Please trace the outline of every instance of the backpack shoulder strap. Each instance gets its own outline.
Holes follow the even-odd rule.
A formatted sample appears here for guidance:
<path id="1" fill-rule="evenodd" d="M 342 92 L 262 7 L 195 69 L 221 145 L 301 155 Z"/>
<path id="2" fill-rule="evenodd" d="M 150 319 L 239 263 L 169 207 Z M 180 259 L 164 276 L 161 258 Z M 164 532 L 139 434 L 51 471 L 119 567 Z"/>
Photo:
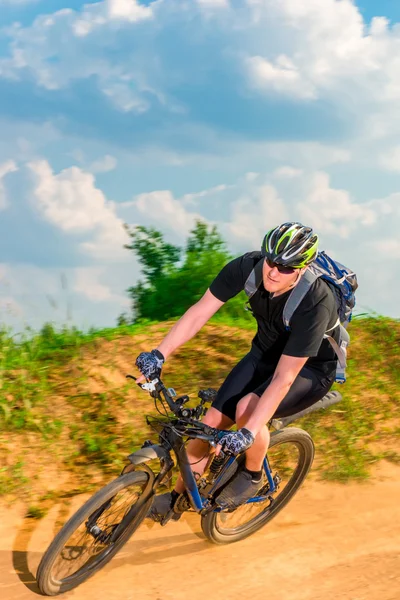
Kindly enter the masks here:
<path id="1" fill-rule="evenodd" d="M 249 299 L 256 293 L 261 284 L 262 280 L 262 270 L 264 259 L 265 258 L 261 258 L 255 265 L 248 277 L 245 283 L 244 290 Z"/>
<path id="2" fill-rule="evenodd" d="M 343 371 L 347 365 L 347 347 L 350 341 L 350 337 L 346 329 L 339 322 L 335 327 L 339 324 L 340 332 L 339 343 L 337 343 L 333 337 L 326 332 L 323 338 L 328 340 L 335 352 L 338 360 L 339 365 Z"/>
<path id="3" fill-rule="evenodd" d="M 303 275 L 298 283 L 289 296 L 284 307 L 283 314 L 283 320 L 286 329 L 289 329 L 292 316 L 310 289 L 312 285 L 320 275 L 309 267 Z"/>

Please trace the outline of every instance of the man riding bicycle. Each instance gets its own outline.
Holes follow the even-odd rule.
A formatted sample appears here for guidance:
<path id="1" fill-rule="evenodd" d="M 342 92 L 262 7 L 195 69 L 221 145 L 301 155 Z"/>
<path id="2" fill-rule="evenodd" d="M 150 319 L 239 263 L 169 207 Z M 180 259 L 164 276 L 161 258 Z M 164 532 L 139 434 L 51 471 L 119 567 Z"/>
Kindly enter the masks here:
<path id="1" fill-rule="evenodd" d="M 321 399 L 330 389 L 335 379 L 336 367 L 336 356 L 331 344 L 323 336 L 328 330 L 336 342 L 339 334 L 337 304 L 331 289 L 321 278 L 317 279 L 294 312 L 290 322 L 290 330 L 284 327 L 283 310 L 287 299 L 317 255 L 318 237 L 311 228 L 296 222 L 289 222 L 272 229 L 266 234 L 260 252 L 247 253 L 229 262 L 219 273 L 201 299 L 186 311 L 155 350 L 141 353 L 135 361 L 142 375 L 137 381 L 159 377 L 165 360 L 178 348 L 193 337 L 224 303 L 242 291 L 250 274 L 262 258 L 262 282 L 248 302 L 257 322 L 257 331 L 248 354 L 235 366 L 220 388 L 215 400 L 202 421 L 215 428 L 229 429 L 236 423 L 238 430 L 225 434 L 216 453 L 222 448 L 235 454 L 246 451 L 245 466 L 223 490 L 216 501 L 223 508 L 233 509 L 255 495 L 262 484 L 262 466 L 269 444 L 269 432 L 266 424 L 274 417 L 283 417 L 301 411 Z M 173 491 L 155 497 L 149 516 L 157 520 L 168 512 L 185 488 L 180 477 Z M 191 464 L 195 464 L 195 471 L 201 475 L 208 461 L 209 447 L 207 443 L 197 439 L 189 442 L 187 452 Z"/>

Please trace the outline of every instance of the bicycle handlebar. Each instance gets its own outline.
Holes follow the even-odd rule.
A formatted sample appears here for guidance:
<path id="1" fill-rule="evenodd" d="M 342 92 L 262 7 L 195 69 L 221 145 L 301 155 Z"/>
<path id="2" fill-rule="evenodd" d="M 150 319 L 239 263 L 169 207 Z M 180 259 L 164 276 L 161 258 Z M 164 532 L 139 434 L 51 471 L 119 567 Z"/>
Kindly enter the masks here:
<path id="1" fill-rule="evenodd" d="M 142 383 L 137 383 L 138 386 L 145 391 L 148 391 L 154 399 L 161 398 L 161 394 L 167 403 L 171 411 L 177 416 L 182 418 L 182 402 L 177 402 L 173 400 L 173 397 L 160 379 L 156 378 L 156 379 Z M 213 446 L 218 445 L 220 439 L 228 432 L 224 430 L 217 429 L 205 424 L 200 421 L 189 418 L 184 416 L 184 420 L 193 427 L 193 429 L 187 428 L 185 433 L 190 435 L 194 438 L 202 439 L 209 442 Z M 209 390 L 206 390 L 205 398 L 203 400 L 202 404 L 206 401 L 211 399 L 211 395 Z M 137 378 L 131 375 L 126 375 L 127 378 L 132 379 L 136 382 Z"/>
<path id="2" fill-rule="evenodd" d="M 177 409 L 180 408 L 173 400 L 167 389 L 164 385 L 160 379 L 156 378 L 154 380 L 143 383 L 136 383 L 142 389 L 149 392 L 153 397 L 159 397 L 161 393 L 162 393 L 170 409 L 176 414 Z M 132 379 L 136 382 L 137 378 L 132 375 L 128 375 L 125 377 Z"/>

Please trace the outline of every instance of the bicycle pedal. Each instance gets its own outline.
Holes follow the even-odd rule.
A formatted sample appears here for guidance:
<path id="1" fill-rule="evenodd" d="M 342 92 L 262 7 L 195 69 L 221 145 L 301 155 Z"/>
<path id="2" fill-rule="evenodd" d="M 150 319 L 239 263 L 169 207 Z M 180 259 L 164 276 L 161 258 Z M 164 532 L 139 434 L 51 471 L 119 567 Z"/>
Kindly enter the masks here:
<path id="1" fill-rule="evenodd" d="M 176 521 L 180 519 L 182 515 L 182 513 L 178 514 L 172 509 L 170 509 L 167 514 L 159 520 L 161 526 L 165 526 L 170 520 Z"/>
<path id="2" fill-rule="evenodd" d="M 223 503 L 219 504 L 216 500 L 216 507 L 220 509 L 219 512 L 228 513 L 230 513 L 236 510 L 240 505 L 229 505 L 225 503 Z"/>

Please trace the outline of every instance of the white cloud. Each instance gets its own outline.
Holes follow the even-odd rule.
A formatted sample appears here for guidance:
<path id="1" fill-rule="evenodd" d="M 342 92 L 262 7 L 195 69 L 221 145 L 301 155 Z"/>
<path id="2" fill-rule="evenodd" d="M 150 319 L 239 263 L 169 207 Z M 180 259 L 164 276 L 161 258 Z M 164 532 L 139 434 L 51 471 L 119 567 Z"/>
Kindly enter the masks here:
<path id="1" fill-rule="evenodd" d="M 109 17 L 115 19 L 125 19 L 131 22 L 135 22 L 152 17 L 153 13 L 151 6 L 146 6 L 142 5 L 136 0 L 106 0 L 105 4 L 107 11 Z"/>
<path id="2" fill-rule="evenodd" d="M 10 319 L 21 319 L 24 315 L 24 310 L 22 306 L 17 302 L 15 298 L 11 296 L 3 295 L 0 290 L 0 319 L 2 323 Z"/>
<path id="3" fill-rule="evenodd" d="M 377 240 L 369 242 L 370 247 L 373 249 L 374 253 L 379 255 L 382 260 L 384 258 L 389 261 L 390 259 L 395 260 L 400 260 L 400 241 L 396 238 L 389 239 Z"/>
<path id="4" fill-rule="evenodd" d="M 324 172 L 320 172 L 313 175 L 311 182 L 310 189 L 304 201 L 298 206 L 303 222 L 311 224 L 318 231 L 322 233 L 333 233 L 339 237 L 347 238 L 351 232 L 360 227 L 360 225 L 366 226 L 370 226 L 374 224 L 376 220 L 376 213 L 370 206 L 359 204 L 353 202 L 348 191 L 331 188 L 328 174 Z"/>
<path id="5" fill-rule="evenodd" d="M 108 83 L 103 86 L 103 93 L 112 100 L 115 106 L 123 112 L 130 112 L 132 111 L 140 114 L 147 111 L 149 107 L 149 103 L 144 99 L 138 93 L 131 89 L 129 85 L 124 82 L 117 81 Z"/>
<path id="6" fill-rule="evenodd" d="M 87 299 L 94 302 L 101 302 L 115 300 L 124 305 L 129 304 L 129 299 L 119 294 L 115 294 L 109 285 L 104 284 L 100 280 L 106 276 L 105 269 L 102 267 L 80 267 L 73 270 L 73 290 L 78 293 L 83 295 Z"/>
<path id="7" fill-rule="evenodd" d="M 138 195 L 132 203 L 126 203 L 125 206 L 129 204 L 135 206 L 141 215 L 141 217 L 154 223 L 162 224 L 163 229 L 171 230 L 181 238 L 186 236 L 188 232 L 192 229 L 197 219 L 205 220 L 200 214 L 187 210 L 181 201 L 175 198 L 171 192 L 167 190 L 162 190 Z"/>
<path id="8" fill-rule="evenodd" d="M 260 174 L 256 172 L 247 172 L 245 175 L 245 180 L 249 182 L 253 182 L 254 181 L 258 178 Z"/>
<path id="9" fill-rule="evenodd" d="M 142 113 L 148 109 L 150 96 L 156 98 L 158 102 L 162 102 L 164 96 L 147 82 L 147 71 L 143 67 L 144 58 L 139 53 L 128 60 L 110 58 L 110 53 L 102 48 L 97 35 L 94 45 L 89 35 L 101 26 L 105 28 L 105 36 L 115 37 L 112 23 L 116 21 L 115 27 L 122 23 L 134 25 L 133 20 L 147 19 L 152 13 L 152 8 L 138 4 L 132 0 L 128 0 L 124 3 L 119 0 L 111 0 L 107 3 L 101 2 L 85 5 L 79 13 L 70 9 L 62 9 L 50 15 L 40 15 L 28 28 L 16 27 L 10 36 L 14 38 L 9 50 L 9 56 L 0 59 L 0 77 L 13 80 L 23 80 L 29 73 L 34 79 L 36 84 L 50 91 L 60 90 L 69 86 L 72 82 L 96 77 L 98 89 L 121 111 Z M 113 47 L 119 46 L 114 41 Z"/>
<path id="10" fill-rule="evenodd" d="M 40 2 L 40 0 L 0 0 L 0 6 L 5 5 L 25 5 L 32 4 Z"/>
<path id="11" fill-rule="evenodd" d="M 11 156 L 16 164 L 20 165 L 30 160 L 36 159 L 39 153 L 41 154 L 48 145 L 55 147 L 61 142 L 61 134 L 50 121 L 41 121 L 30 122 L 26 120 L 19 121 L 9 118 L 4 114 L 3 118 L 0 117 L 0 165 L 4 162 L 9 162 Z"/>
<path id="12" fill-rule="evenodd" d="M 123 222 L 117 217 L 113 203 L 108 202 L 102 191 L 95 186 L 94 176 L 77 167 L 71 167 L 53 175 L 51 166 L 44 160 L 29 163 L 29 167 L 36 179 L 36 185 L 34 191 L 34 206 L 44 218 L 62 231 L 78 234 L 94 232 L 95 236 L 82 243 L 82 248 L 91 253 L 106 258 L 124 257 L 123 245 L 127 240 L 127 235 L 123 227 Z"/>
<path id="13" fill-rule="evenodd" d="M 76 162 L 82 164 L 85 162 L 85 154 L 82 149 L 76 148 L 72 150 L 72 151 L 68 153 L 68 156 L 73 158 L 74 162 Z"/>
<path id="14" fill-rule="evenodd" d="M 132 260 L 129 264 L 90 266 L 76 268 L 40 267 L 29 264 L 0 264 L 0 315 L 2 322 L 12 325 L 17 331 L 21 331 L 28 325 L 38 330 L 45 322 L 52 322 L 59 326 L 63 324 L 74 325 L 81 328 L 87 328 L 93 326 L 115 326 L 117 315 L 129 308 L 130 302 L 125 290 L 137 280 L 139 274 L 137 262 Z"/>
<path id="15" fill-rule="evenodd" d="M 114 21 L 119 22 L 135 23 L 153 18 L 153 10 L 151 6 L 146 6 L 139 4 L 137 0 L 105 0 L 91 5 L 85 5 L 82 11 L 72 24 L 72 32 L 78 37 L 86 37 L 95 30 L 100 27 L 106 27 L 109 23 Z"/>
<path id="16" fill-rule="evenodd" d="M 99 94 L 105 117 L 114 118 L 113 109 L 118 109 L 117 122 L 146 113 L 161 107 L 162 114 L 155 112 L 151 134 L 139 152 L 135 143 L 129 150 L 107 146 L 95 147 L 78 132 L 76 120 L 67 134 L 48 135 L 25 122 L 15 134 L 3 128 L 15 126 L 1 121 L 0 163 L 12 156 L 20 163 L 29 159 L 36 181 L 34 198 L 36 211 L 95 261 L 128 261 L 129 253 L 121 247 L 127 239 L 120 216 L 127 209 L 134 223 L 153 224 L 182 241 L 200 213 L 216 219 L 234 251 L 258 248 L 265 229 L 287 219 L 300 219 L 311 223 L 333 250 L 355 260 L 361 275 L 360 294 L 368 288 L 368 297 L 380 302 L 369 270 L 371 263 L 385 282 L 399 266 L 397 241 L 400 222 L 400 196 L 396 194 L 368 202 L 370 172 L 364 181 L 359 167 L 400 171 L 400 148 L 397 144 L 400 131 L 400 27 L 378 17 L 366 24 L 357 6 L 349 0 L 248 0 L 247 4 L 213 0 L 153 2 L 150 7 L 131 0 L 109 0 L 38 17 L 30 26 L 14 26 L 7 31 L 10 41 L 8 53 L 0 62 L 0 77 L 34 83 L 49 102 L 70 86 L 69 100 L 88 86 L 94 95 Z M 144 166 L 139 185 L 145 185 L 149 165 L 163 164 L 156 181 L 165 175 L 169 182 L 173 177 L 171 165 L 182 167 L 179 188 L 194 175 L 197 192 L 177 198 L 173 191 L 154 191 L 138 196 L 130 203 L 112 204 L 98 187 L 92 174 L 117 167 L 111 154 L 94 161 L 109 151 L 136 170 Z M 279 135 L 262 127 L 255 137 L 251 118 L 248 136 L 245 128 L 249 111 L 242 111 L 240 129 L 229 125 L 230 111 L 247 101 L 273 121 L 282 117 L 264 97 L 272 93 L 285 101 L 281 105 L 297 104 L 301 120 L 305 104 L 317 107 L 316 120 L 307 132 L 307 120 L 297 137 L 319 138 L 318 124 L 326 118 L 325 143 L 314 141 L 265 141 Z M 98 304 L 110 303 L 119 286 L 98 272 L 82 271 L 74 280 L 82 297 L 104 298 Z M 55 174 L 38 156 L 50 155 L 68 137 L 65 153 L 82 145 L 81 168 L 71 167 Z M 175 152 L 166 136 L 163 148 L 153 148 L 163 134 L 164 123 L 172 141 L 188 131 L 201 150 Z M 216 114 L 223 100 L 232 100 L 225 118 L 214 124 L 211 110 L 200 110 L 197 102 L 212 88 Z M 226 182 L 247 171 L 236 183 L 206 188 L 218 172 Z M 167 111 L 195 123 L 171 124 Z M 67 129 L 70 116 L 66 110 L 58 122 Z M 392 314 L 398 309 L 394 299 L 387 299 Z M 174 40 L 174 52 L 166 52 L 164 44 Z M 54 159 L 60 165 L 65 158 L 58 149 Z M 335 181 L 351 181 L 351 191 Z M 385 173 L 376 173 L 375 190 Z M 282 120 L 282 127 L 287 140 L 289 125 Z M 0 207 L 5 205 L 4 189 L 0 191 Z M 334 164 L 332 180 L 325 171 Z M 202 172 L 207 182 L 198 184 Z M 50 286 L 45 276 L 39 281 Z M 206 196 L 211 202 L 197 202 Z M 28 281 L 36 276 L 30 270 Z M 239 131 L 240 144 L 234 140 Z"/>
<path id="17" fill-rule="evenodd" d="M 374 28 L 367 34 L 362 17 L 358 9 L 351 0 L 310 0 L 306 2 L 299 2 L 295 0 L 283 0 L 277 6 L 277 10 L 285 21 L 294 38 L 295 52 L 301 70 L 309 75 L 313 83 L 321 89 L 334 83 L 334 79 L 343 81 L 356 74 L 360 77 L 372 74 L 379 66 L 378 60 L 380 39 L 374 40 L 371 35 L 377 36 Z M 301 40 L 303 44 L 302 49 L 298 44 Z"/>
<path id="18" fill-rule="evenodd" d="M 19 170 L 16 164 L 13 160 L 9 160 L 4 163 L 0 164 L 0 210 L 4 210 L 7 206 L 7 198 L 6 191 L 4 186 L 3 179 L 9 173 Z"/>
<path id="19" fill-rule="evenodd" d="M 123 221 L 119 219 L 114 215 L 108 224 L 105 224 L 97 230 L 95 236 L 87 241 L 81 243 L 81 247 L 86 253 L 91 255 L 95 258 L 107 262 L 128 262 L 129 258 L 127 251 L 123 246 L 129 242 L 128 234 L 123 227 Z"/>
<path id="20" fill-rule="evenodd" d="M 79 38 L 83 38 L 89 35 L 94 29 L 98 27 L 103 26 L 107 23 L 107 19 L 103 13 L 98 14 L 94 13 L 89 6 L 87 12 L 85 12 L 78 18 L 72 23 L 72 31 L 75 36 Z"/>
<path id="21" fill-rule="evenodd" d="M 303 169 L 307 168 L 316 169 L 325 167 L 329 165 L 346 163 L 350 162 L 352 157 L 351 153 L 348 149 L 329 145 L 318 142 L 302 142 L 282 141 L 284 142 L 261 143 L 258 151 L 262 151 L 272 158 L 281 162 L 289 161 L 301 167 L 293 167 Z"/>
<path id="22" fill-rule="evenodd" d="M 396 192 L 384 198 L 375 199 L 367 203 L 384 216 L 388 216 L 393 225 L 393 226 L 397 226 L 396 217 L 400 217 L 400 192 Z"/>
<path id="23" fill-rule="evenodd" d="M 36 175 L 36 186 L 34 193 L 36 200 L 36 206 L 47 220 L 62 230 L 80 232 L 91 230 L 97 225 L 105 222 L 114 214 L 112 208 L 108 206 L 103 193 L 95 187 L 93 175 L 85 172 L 77 167 L 71 167 L 62 171 L 58 174 L 53 174 L 52 169 L 46 160 L 29 163 L 30 170 Z"/>
<path id="24" fill-rule="evenodd" d="M 197 4 L 205 8 L 225 8 L 229 7 L 229 0 L 196 0 Z"/>
<path id="25" fill-rule="evenodd" d="M 1 265 L 0 290 L 0 304 L 2 321 L 13 326 L 18 330 L 23 330 L 26 325 L 39 326 L 46 320 L 53 320 L 53 310 L 57 307 L 54 303 L 52 310 L 49 310 L 52 298 L 60 297 L 60 292 L 63 292 L 63 298 L 59 304 L 63 306 L 63 319 L 66 315 L 65 306 L 65 291 L 61 289 L 60 280 L 60 271 L 55 272 L 32 265 L 20 264 L 3 264 Z M 36 320 L 40 313 L 40 323 Z"/>
<path id="26" fill-rule="evenodd" d="M 286 179 L 290 179 L 301 176 L 304 172 L 300 169 L 297 169 L 290 166 L 282 166 L 274 171 L 273 175 L 278 178 Z"/>
<path id="27" fill-rule="evenodd" d="M 231 246 L 245 249 L 244 244 L 250 245 L 254 239 L 258 240 L 269 228 L 286 221 L 300 221 L 311 226 L 327 241 L 343 245 L 346 240 L 356 243 L 361 240 L 367 241 L 379 236 L 381 230 L 393 231 L 387 227 L 397 228 L 400 220 L 400 194 L 395 194 L 383 199 L 378 199 L 363 203 L 356 202 L 347 190 L 331 187 L 329 174 L 323 171 L 315 172 L 304 171 L 296 174 L 296 178 L 288 178 L 281 190 L 282 183 L 280 178 L 276 178 L 276 185 L 257 181 L 247 182 L 243 179 L 239 197 L 232 202 L 230 218 L 220 226 L 228 233 Z"/>
<path id="28" fill-rule="evenodd" d="M 105 155 L 105 156 L 91 163 L 89 170 L 94 173 L 100 173 L 109 172 L 115 169 L 117 165 L 117 161 L 116 158 L 110 155 Z"/>
<path id="29" fill-rule="evenodd" d="M 398 282 L 400 278 L 400 242 L 398 238 L 398 231 L 400 224 L 400 193 L 362 203 L 357 202 L 347 190 L 332 187 L 327 173 L 304 171 L 302 175 L 285 181 L 284 192 L 280 191 L 281 180 L 276 180 L 276 187 L 271 185 L 259 185 L 255 182 L 248 182 L 239 198 L 234 201 L 228 222 L 219 224 L 221 231 L 235 254 L 259 248 L 264 234 L 270 228 L 282 222 L 296 220 L 312 226 L 320 236 L 321 248 L 329 251 L 333 257 L 355 270 L 358 276 L 357 309 L 363 311 L 373 309 L 380 313 L 398 317 Z M 387 289 L 389 285 L 391 290 L 390 294 L 379 294 L 377 290 Z"/>
<path id="30" fill-rule="evenodd" d="M 262 90 L 279 92 L 280 93 L 302 99 L 311 99 L 316 96 L 314 87 L 302 77 L 295 65 L 286 55 L 279 55 L 275 64 L 260 56 L 253 56 L 245 60 L 245 69 L 247 70 L 250 82 L 253 86 Z"/>
<path id="31" fill-rule="evenodd" d="M 258 249 L 261 245 L 262 239 L 268 229 L 280 223 L 288 220 L 289 214 L 284 202 L 278 195 L 277 191 L 272 185 L 264 185 L 259 187 L 255 187 L 251 189 L 232 204 L 230 221 L 226 224 L 221 224 L 221 228 L 225 233 L 231 245 L 238 246 L 245 251 L 246 247 L 248 251 Z"/>
<path id="32" fill-rule="evenodd" d="M 6 175 L 9 173 L 14 172 L 18 170 L 16 163 L 12 160 L 9 160 L 4 163 L 0 165 L 0 179 L 1 179 Z"/>
<path id="33" fill-rule="evenodd" d="M 400 172 L 400 146 L 395 146 L 397 147 L 392 148 L 381 157 L 379 162 L 382 167 L 387 170 L 391 171 Z"/>
<path id="34" fill-rule="evenodd" d="M 195 212 L 184 206 L 184 196 L 177 200 L 171 191 L 161 190 L 139 195 L 128 203 L 114 204 L 108 203 L 102 191 L 96 188 L 92 175 L 74 167 L 55 174 L 44 160 L 32 169 L 37 181 L 35 189 L 35 206 L 46 219 L 60 230 L 60 236 L 75 234 L 82 249 L 91 253 L 91 262 L 78 267 L 42 269 L 31 265 L 0 265 L 0 296 L 7 299 L 9 310 L 11 298 L 24 312 L 23 316 L 14 311 L 14 322 L 25 319 L 35 326 L 46 320 L 62 322 L 70 315 L 77 325 L 112 324 L 118 314 L 128 307 L 130 301 L 123 292 L 139 278 L 139 266 L 132 253 L 121 247 L 127 237 L 121 237 L 121 214 L 126 210 L 134 218 L 130 222 L 157 226 L 173 243 L 182 244 L 197 218 L 207 221 L 202 210 Z M 265 174 L 249 180 L 243 174 L 229 186 L 235 190 L 225 219 L 215 218 L 219 229 L 234 254 L 259 249 L 265 231 L 286 220 L 301 220 L 313 226 L 320 235 L 322 247 L 331 249 L 333 256 L 356 270 L 360 280 L 359 307 L 376 307 L 383 313 L 395 315 L 398 309 L 394 291 L 388 298 L 377 299 L 375 269 L 379 269 L 379 280 L 384 286 L 399 279 L 399 245 L 397 232 L 400 220 L 400 193 L 359 204 L 346 189 L 334 189 L 326 172 L 305 171 L 294 178 L 274 179 L 274 186 L 264 183 L 269 180 Z M 222 184 L 197 193 L 223 194 L 229 184 Z M 68 290 L 61 289 L 60 276 L 63 272 L 68 283 Z M 94 226 L 87 216 L 88 212 L 99 217 Z M 70 215 L 78 211 L 76 222 Z M 111 253 L 114 263 L 108 265 Z"/>
<path id="35" fill-rule="evenodd" d="M 351 0 L 283 0 L 279 2 L 265 0 L 232 7 L 229 11 L 216 11 L 212 26 L 221 43 L 213 52 L 213 57 L 230 76 L 225 81 L 235 81 L 226 93 L 252 93 L 245 86 L 246 78 L 253 91 L 258 89 L 302 101 L 329 100 L 333 114 L 355 119 L 366 135 L 371 137 L 383 130 L 388 135 L 390 123 L 393 131 L 400 132 L 399 104 L 400 94 L 400 28 L 389 26 L 386 19 L 379 17 L 372 20 L 370 26 L 365 23 L 357 6 Z M 99 89 L 122 111 L 144 112 L 152 108 L 150 97 L 169 109 L 190 112 L 185 96 L 181 101 L 175 82 L 190 80 L 198 58 L 197 50 L 202 44 L 187 46 L 187 37 L 179 35 L 182 30 L 199 36 L 199 41 L 207 38 L 210 22 L 205 9 L 203 21 L 194 19 L 199 6 L 212 8 L 230 6 L 226 0 L 200 0 L 190 3 L 183 0 L 159 1 L 146 6 L 135 0 L 106 0 L 85 5 L 79 10 L 64 9 L 49 15 L 38 17 L 30 27 L 16 27 L 10 33 L 9 56 L 0 60 L 0 76 L 16 79 L 33 77 L 38 85 L 50 90 L 62 89 L 75 81 L 95 78 Z M 193 60 L 171 62 L 171 53 L 163 52 L 162 37 L 172 21 L 176 24 L 176 55 L 194 52 Z M 130 37 L 118 34 L 120 28 L 132 28 Z M 243 80 L 238 79 L 238 64 L 244 65 Z M 172 84 L 174 98 L 167 97 Z M 207 73 L 208 69 L 205 64 L 200 73 Z M 96 36 L 100 27 L 105 31 Z"/>
<path id="36" fill-rule="evenodd" d="M 381 132 L 388 134 L 400 131 L 398 103 L 400 95 L 400 27 L 390 27 L 387 19 L 380 17 L 373 18 L 369 27 L 363 20 L 360 10 L 352 0 L 283 0 L 279 2 L 267 0 L 261 2 L 249 2 L 255 25 L 255 36 L 264 32 L 265 39 L 273 39 L 271 44 L 252 44 L 252 55 L 246 60 L 250 84 L 262 90 L 288 95 L 295 99 L 328 99 L 335 112 L 354 118 L 364 135 L 371 138 Z M 279 38 L 274 32 L 279 30 Z"/>
<path id="37" fill-rule="evenodd" d="M 233 189 L 236 185 L 219 184 L 219 185 L 203 190 L 199 192 L 189 193 L 185 194 L 182 198 L 183 203 L 195 204 L 198 199 L 206 197 L 213 196 L 229 189 Z"/>

